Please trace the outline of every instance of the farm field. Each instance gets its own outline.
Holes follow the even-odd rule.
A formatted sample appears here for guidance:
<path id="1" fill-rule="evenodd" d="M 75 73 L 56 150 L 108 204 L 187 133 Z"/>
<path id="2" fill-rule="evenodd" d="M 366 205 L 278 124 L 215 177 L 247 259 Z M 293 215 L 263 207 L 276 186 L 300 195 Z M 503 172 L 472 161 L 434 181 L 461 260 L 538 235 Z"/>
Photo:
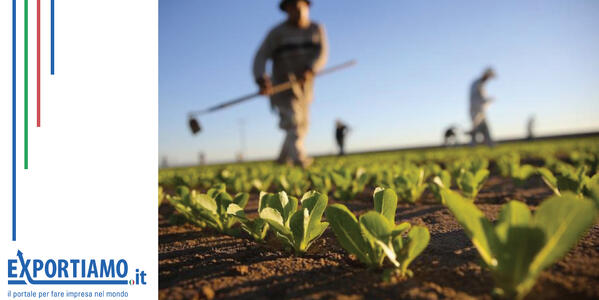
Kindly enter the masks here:
<path id="1" fill-rule="evenodd" d="M 160 170 L 159 246 L 160 299 L 362 299 L 490 299 L 496 294 L 506 298 L 547 299 L 599 299 L 599 225 L 597 221 L 598 191 L 599 137 L 581 138 L 503 144 L 494 148 L 453 148 L 394 152 L 318 158 L 309 170 L 279 166 L 266 162 L 169 169 Z M 351 213 L 359 219 L 361 232 L 343 239 L 342 229 L 351 228 Z M 363 238 L 369 251 L 350 253 L 347 241 L 353 239 L 356 244 Z M 382 235 L 380 227 L 370 227 L 369 220 L 378 220 L 393 229 Z M 527 285 L 518 285 L 519 291 L 511 288 L 528 278 Z M 305 225 L 298 235 L 295 223 Z M 503 234 L 502 226 L 509 226 L 508 234 Z M 493 226 L 495 231 L 490 233 L 484 231 Z M 480 220 L 489 219 L 475 224 L 470 220 Z"/>

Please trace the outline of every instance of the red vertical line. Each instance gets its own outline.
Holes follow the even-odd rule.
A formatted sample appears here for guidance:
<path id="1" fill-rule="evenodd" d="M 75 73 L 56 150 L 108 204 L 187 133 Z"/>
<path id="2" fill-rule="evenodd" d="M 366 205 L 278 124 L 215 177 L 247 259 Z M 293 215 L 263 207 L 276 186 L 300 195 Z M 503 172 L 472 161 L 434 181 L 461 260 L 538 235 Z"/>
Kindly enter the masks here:
<path id="1" fill-rule="evenodd" d="M 40 127 L 41 123 L 40 118 L 40 113 L 41 91 L 41 78 L 40 73 L 41 75 L 40 64 L 41 66 L 40 59 L 40 29 L 41 9 L 40 0 L 37 0 L 37 127 Z"/>

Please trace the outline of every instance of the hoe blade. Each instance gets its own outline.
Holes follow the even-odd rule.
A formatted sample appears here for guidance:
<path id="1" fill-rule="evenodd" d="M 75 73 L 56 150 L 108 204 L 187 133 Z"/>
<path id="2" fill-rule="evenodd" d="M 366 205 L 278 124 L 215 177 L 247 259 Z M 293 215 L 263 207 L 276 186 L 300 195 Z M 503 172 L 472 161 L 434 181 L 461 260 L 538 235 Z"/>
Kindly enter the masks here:
<path id="1" fill-rule="evenodd" d="M 193 134 L 196 134 L 201 131 L 201 127 L 198 121 L 194 118 L 190 118 L 189 122 L 189 126 Z"/>

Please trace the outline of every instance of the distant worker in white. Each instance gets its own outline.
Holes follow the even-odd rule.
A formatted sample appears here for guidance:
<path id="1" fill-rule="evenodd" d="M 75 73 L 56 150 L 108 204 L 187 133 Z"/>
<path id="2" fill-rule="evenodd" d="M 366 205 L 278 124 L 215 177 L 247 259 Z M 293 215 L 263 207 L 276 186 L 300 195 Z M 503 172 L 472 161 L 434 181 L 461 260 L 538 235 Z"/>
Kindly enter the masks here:
<path id="1" fill-rule="evenodd" d="M 486 120 L 486 116 L 485 112 L 488 106 L 493 100 L 486 95 L 485 86 L 486 82 L 490 79 L 495 78 L 495 73 L 493 69 L 487 68 L 479 79 L 475 80 L 472 84 L 470 91 L 470 114 L 472 121 L 472 129 L 470 133 L 472 137 L 471 145 L 475 145 L 477 142 L 477 137 L 480 133 L 484 137 L 484 141 L 488 146 L 492 147 L 494 143 L 491 137 L 489 129 Z"/>
<path id="2" fill-rule="evenodd" d="M 326 62 L 328 53 L 327 41 L 323 26 L 311 21 L 309 16 L 310 0 L 282 0 L 279 6 L 287 15 L 287 19 L 275 27 L 270 31 L 260 47 L 255 57 L 253 67 L 253 73 L 262 94 L 269 95 L 274 85 L 291 80 L 297 80 L 291 89 L 271 96 L 271 109 L 278 111 L 280 119 L 279 127 L 286 131 L 286 136 L 277 162 L 284 164 L 291 162 L 296 165 L 307 167 L 312 161 L 306 154 L 303 146 L 309 125 L 309 107 L 313 97 L 313 90 L 314 74 L 323 68 Z M 272 80 L 266 71 L 266 64 L 268 60 L 272 60 Z"/>

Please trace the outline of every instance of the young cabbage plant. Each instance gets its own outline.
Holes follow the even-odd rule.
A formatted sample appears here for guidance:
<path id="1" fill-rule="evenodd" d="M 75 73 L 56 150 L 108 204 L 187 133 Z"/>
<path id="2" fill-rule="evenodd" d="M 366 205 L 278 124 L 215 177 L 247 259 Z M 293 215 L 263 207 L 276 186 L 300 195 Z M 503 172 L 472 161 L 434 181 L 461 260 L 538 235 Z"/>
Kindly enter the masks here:
<path id="1" fill-rule="evenodd" d="M 586 175 L 587 167 L 584 165 L 576 169 L 565 167 L 558 168 L 558 172 L 556 176 L 548 169 L 539 167 L 538 172 L 546 183 L 558 196 L 561 191 L 570 191 L 581 197 L 585 196 L 590 197 L 591 186 L 599 183 L 599 174 L 596 174 L 591 177 Z"/>
<path id="2" fill-rule="evenodd" d="M 458 161 L 456 161 L 448 165 L 448 170 L 451 174 L 452 177 L 455 181 L 456 186 L 458 179 L 463 171 L 464 170 L 469 172 L 475 174 L 483 170 L 488 169 L 488 164 L 489 164 L 488 160 L 484 159 L 480 157 L 474 157 L 474 158 Z"/>
<path id="3" fill-rule="evenodd" d="M 464 196 L 468 198 L 473 202 L 483 185 L 489 175 L 489 171 L 486 169 L 480 169 L 474 173 L 470 171 L 465 169 L 461 169 L 460 173 L 456 180 L 457 185 L 460 190 Z"/>
<path id="4" fill-rule="evenodd" d="M 272 183 L 274 178 L 272 174 L 268 174 L 259 178 L 254 178 L 252 181 L 252 185 L 253 189 L 259 192 L 263 192 L 261 191 L 267 192 L 270 187 Z"/>
<path id="5" fill-rule="evenodd" d="M 295 196 L 301 196 L 304 192 L 308 190 L 310 184 L 305 175 L 301 170 L 297 169 L 292 169 L 286 174 L 281 174 L 278 178 L 277 184 L 279 188 L 285 191 L 289 194 Z"/>
<path id="6" fill-rule="evenodd" d="M 520 165 L 520 156 L 516 151 L 507 155 L 500 157 L 497 161 L 497 165 L 502 176 L 511 178 L 514 181 L 516 185 L 521 186 L 525 183 L 527 179 L 533 175 L 537 174 L 537 169 L 531 165 L 526 164 Z"/>
<path id="7" fill-rule="evenodd" d="M 579 198 L 570 193 L 559 196 L 553 196 L 542 203 L 537 209 L 533 216 L 524 202 L 511 201 L 502 207 L 497 223 L 493 225 L 473 203 L 464 199 L 458 194 L 447 189 L 442 189 L 448 208 L 463 228 L 465 233 L 469 237 L 479 253 L 485 266 L 491 271 L 496 286 L 494 294 L 511 299 L 523 299 L 533 286 L 536 280 L 542 271 L 553 264 L 571 249 L 594 222 L 596 215 L 596 209 L 590 200 Z"/>
<path id="8" fill-rule="evenodd" d="M 522 186 L 533 174 L 534 176 L 537 172 L 536 168 L 531 165 L 526 164 L 520 166 L 516 169 L 515 169 L 511 175 L 512 181 L 513 179 L 517 186 Z"/>
<path id="9" fill-rule="evenodd" d="M 505 155 L 500 156 L 496 161 L 499 172 L 501 176 L 507 178 L 512 177 L 513 171 L 520 167 L 520 155 L 516 152 L 512 152 Z"/>
<path id="10" fill-rule="evenodd" d="M 331 172 L 330 175 L 335 185 L 335 190 L 333 195 L 336 199 L 343 200 L 350 200 L 354 198 L 357 194 L 363 191 L 370 178 L 363 168 L 359 168 L 355 171 L 355 175 L 353 177 L 351 172 L 347 169 L 343 168 L 343 169 L 336 170 Z"/>
<path id="11" fill-rule="evenodd" d="M 399 198 L 403 201 L 411 203 L 414 203 L 419 200 L 419 199 L 426 187 L 424 183 L 424 169 L 415 167 L 406 170 L 401 174 L 394 179 L 394 187 L 396 191 Z"/>
<path id="12" fill-rule="evenodd" d="M 326 209 L 326 216 L 340 244 L 347 252 L 356 256 L 359 260 L 370 268 L 383 268 L 385 256 L 391 264 L 398 269 L 402 276 L 411 276 L 412 272 L 408 269 L 409 265 L 426 247 L 430 239 L 428 228 L 421 226 L 415 226 L 410 229 L 411 225 L 406 222 L 396 225 L 394 219 L 397 206 L 397 194 L 391 189 L 376 188 L 373 196 L 375 210 L 367 212 L 358 218 L 345 206 L 341 204 L 333 204 Z"/>
<path id="13" fill-rule="evenodd" d="M 323 174 L 314 173 L 310 173 L 309 176 L 310 180 L 312 183 L 312 187 L 317 191 L 323 194 L 328 194 L 332 188 L 332 182 L 330 176 L 325 172 L 321 173 Z"/>
<path id="14" fill-rule="evenodd" d="M 292 249 L 296 255 L 301 255 L 305 253 L 313 242 L 324 233 L 329 224 L 321 221 L 322 216 L 328 203 L 328 196 L 315 191 L 311 191 L 304 194 L 300 200 L 301 206 L 301 210 L 297 210 L 298 202 L 296 198 L 288 197 L 284 191 L 278 194 L 267 194 L 261 195 L 259 206 L 260 210 L 259 214 L 261 219 L 268 223 L 269 227 L 276 232 L 278 238 L 287 246 Z"/>
<path id="15" fill-rule="evenodd" d="M 451 176 L 449 172 L 445 170 L 439 172 L 428 185 L 429 189 L 433 194 L 435 198 L 439 203 L 444 204 L 445 204 L 445 202 L 442 196 L 441 189 L 446 188 L 450 188 L 451 184 Z"/>

